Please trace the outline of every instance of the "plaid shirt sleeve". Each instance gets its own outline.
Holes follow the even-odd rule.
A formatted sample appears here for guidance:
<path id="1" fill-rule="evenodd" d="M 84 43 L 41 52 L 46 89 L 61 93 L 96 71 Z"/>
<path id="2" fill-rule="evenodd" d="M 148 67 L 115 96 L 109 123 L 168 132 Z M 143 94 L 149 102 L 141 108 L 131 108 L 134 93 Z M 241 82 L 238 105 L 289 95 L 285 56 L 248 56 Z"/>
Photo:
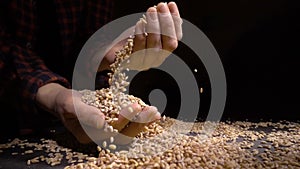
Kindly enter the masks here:
<path id="1" fill-rule="evenodd" d="M 29 0 L 13 0 L 9 1 L 5 1 L 9 18 L 7 25 L 6 22 L 1 22 L 0 27 L 0 37 L 1 35 L 0 44 L 1 44 L 0 49 L 5 56 L 13 60 L 13 62 L 17 77 L 22 81 L 22 95 L 30 100 L 34 100 L 39 87 L 52 82 L 59 83 L 68 88 L 71 87 L 68 81 L 63 77 L 49 70 L 41 58 L 35 53 L 36 33 L 38 28 L 37 21 L 35 0 L 27 1 Z M 65 54 L 67 55 L 69 50 L 73 47 L 74 36 L 80 34 L 82 36 L 89 37 L 102 26 L 112 19 L 113 0 L 93 0 L 89 1 L 83 0 L 65 1 L 57 0 L 53 0 L 56 5 L 56 11 L 59 17 L 58 22 L 60 25 L 60 33 Z M 81 12 L 86 15 L 84 22 L 83 24 L 79 18 Z"/>
<path id="2" fill-rule="evenodd" d="M 69 82 L 64 78 L 56 74 L 49 70 L 42 60 L 32 49 L 31 42 L 33 42 L 36 29 L 35 16 L 32 3 L 28 3 L 25 1 L 12 1 L 6 5 L 6 12 L 11 12 L 9 16 L 13 17 L 6 20 L 1 20 L 0 31 L 0 49 L 3 54 L 10 60 L 12 60 L 12 65 L 8 66 L 13 66 L 17 77 L 21 80 L 22 94 L 25 99 L 34 100 L 39 87 L 52 82 L 59 83 L 66 87 L 70 87 Z M 8 22 L 13 20 L 13 23 Z"/>
<path id="3" fill-rule="evenodd" d="M 34 101 L 38 88 L 46 84 L 54 82 L 59 83 L 64 86 L 68 88 L 70 87 L 70 85 L 68 81 L 64 78 L 58 75 L 51 71 L 46 67 L 44 63 L 35 53 L 30 50 L 25 49 L 17 45 L 13 45 L 11 54 L 15 58 L 14 61 L 15 66 L 18 76 L 21 80 L 23 82 L 22 86 L 25 90 L 24 89 L 23 95 L 27 98 L 33 99 Z"/>
<path id="4" fill-rule="evenodd" d="M 48 69 L 41 56 L 37 54 L 35 47 L 37 37 L 36 36 L 38 29 L 36 8 L 36 0 L 1 0 L 0 3 L 0 85 L 2 81 L 18 79 L 16 80 L 21 83 L 21 88 L 16 90 L 21 93 L 20 102 L 21 111 L 25 114 L 22 118 L 22 122 L 21 126 L 26 127 L 30 127 L 34 126 L 34 114 L 38 114 L 36 110 L 35 101 L 36 94 L 39 88 L 44 85 L 52 82 L 60 84 L 68 88 L 71 87 L 67 79 L 55 73 Z M 102 26 L 112 19 L 113 0 L 53 0 L 56 7 L 56 12 L 59 17 L 58 21 L 60 28 L 61 43 L 64 57 L 68 58 L 68 54 L 74 47 L 74 41 L 76 41 L 76 36 L 89 37 Z M 107 85 L 107 76 L 104 74 L 97 74 L 97 78 L 96 83 L 102 87 Z M 5 87 L 0 90 L 0 96 L 2 89 L 5 90 Z"/>

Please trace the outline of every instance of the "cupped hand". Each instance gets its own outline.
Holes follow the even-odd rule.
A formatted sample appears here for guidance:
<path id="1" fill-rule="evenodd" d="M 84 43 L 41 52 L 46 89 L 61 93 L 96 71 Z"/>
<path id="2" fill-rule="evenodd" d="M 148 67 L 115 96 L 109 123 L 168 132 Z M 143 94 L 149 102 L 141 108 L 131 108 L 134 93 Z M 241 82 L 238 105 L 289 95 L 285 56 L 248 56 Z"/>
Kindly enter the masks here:
<path id="1" fill-rule="evenodd" d="M 177 5 L 173 2 L 167 3 L 160 3 L 155 7 L 149 7 L 146 13 L 146 17 L 140 20 L 136 23 L 135 28 L 134 45 L 133 52 L 130 58 L 130 62 L 126 65 L 129 69 L 136 70 L 146 70 L 153 67 L 157 67 L 161 65 L 164 61 L 178 46 L 178 42 L 182 37 L 182 22 Z"/>
<path id="2" fill-rule="evenodd" d="M 141 18 L 136 24 L 136 25 L 130 28 L 125 31 L 117 38 L 114 41 L 107 52 L 99 68 L 101 70 L 107 68 L 110 63 L 114 62 L 115 58 L 115 52 L 121 50 L 126 40 L 129 36 L 134 35 L 133 44 L 134 44 L 133 51 L 129 58 L 130 62 L 125 62 L 121 63 L 122 67 L 140 71 L 150 69 L 148 68 L 156 67 L 160 66 L 164 61 L 178 46 L 178 41 L 182 39 L 182 22 L 177 5 L 173 1 L 168 3 L 160 3 L 155 7 L 149 7 L 145 15 L 145 18 Z M 107 63 L 105 67 L 104 65 L 103 63 Z"/>
<path id="3" fill-rule="evenodd" d="M 81 100 L 81 95 L 78 91 L 67 89 L 60 85 L 55 83 L 51 83 L 46 85 L 39 88 L 37 95 L 37 102 L 43 107 L 47 110 L 52 112 L 60 118 L 67 129 L 76 137 L 79 142 L 84 143 L 88 143 L 94 141 L 98 143 L 113 136 L 116 137 L 115 142 L 119 144 L 126 144 L 130 142 L 132 138 L 139 134 L 143 129 L 147 125 L 156 120 L 160 119 L 160 115 L 155 107 L 151 106 L 146 107 L 141 110 L 141 106 L 135 103 L 121 110 L 118 120 L 112 126 L 119 131 L 119 133 L 113 132 L 108 132 L 105 128 L 106 123 L 104 114 L 98 108 L 88 105 Z"/>

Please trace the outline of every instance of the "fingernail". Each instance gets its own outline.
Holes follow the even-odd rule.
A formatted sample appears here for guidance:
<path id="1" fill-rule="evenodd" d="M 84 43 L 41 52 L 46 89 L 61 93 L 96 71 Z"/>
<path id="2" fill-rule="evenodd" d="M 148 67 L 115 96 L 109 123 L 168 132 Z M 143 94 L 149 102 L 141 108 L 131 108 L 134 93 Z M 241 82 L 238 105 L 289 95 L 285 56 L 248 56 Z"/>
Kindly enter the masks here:
<path id="1" fill-rule="evenodd" d="M 159 8 L 159 12 L 164 13 L 170 12 L 169 11 L 169 10 L 167 6 L 167 3 L 161 3 L 158 5 L 162 7 Z"/>
<path id="2" fill-rule="evenodd" d="M 159 112 L 158 111 L 155 115 L 155 119 L 160 119 L 161 117 L 161 113 Z"/>
<path id="3" fill-rule="evenodd" d="M 150 17 L 153 21 L 157 20 L 157 13 L 155 12 L 148 12 L 148 16 L 150 16 Z"/>
<path id="4" fill-rule="evenodd" d="M 171 5 L 176 5 L 176 2 L 172 1 L 167 4 Z"/>

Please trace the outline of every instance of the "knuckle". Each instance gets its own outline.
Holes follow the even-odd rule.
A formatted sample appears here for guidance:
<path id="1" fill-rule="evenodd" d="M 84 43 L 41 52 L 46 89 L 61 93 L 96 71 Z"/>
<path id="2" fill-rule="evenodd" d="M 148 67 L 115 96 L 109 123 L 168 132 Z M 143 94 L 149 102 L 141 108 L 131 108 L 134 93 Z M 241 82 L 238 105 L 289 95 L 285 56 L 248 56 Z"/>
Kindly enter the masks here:
<path id="1" fill-rule="evenodd" d="M 152 41 L 153 47 L 154 49 L 155 47 L 156 51 L 159 51 L 161 48 L 161 41 L 159 40 L 154 40 L 156 41 Z"/>
<path id="2" fill-rule="evenodd" d="M 147 45 L 154 48 L 160 48 L 161 46 L 161 39 L 160 35 L 156 34 L 151 34 L 153 33 L 149 34 L 147 41 Z"/>
<path id="3" fill-rule="evenodd" d="M 147 38 L 146 37 L 142 35 L 144 34 L 139 34 L 139 33 L 135 35 L 135 40 L 139 41 L 143 41 Z"/>
<path id="4" fill-rule="evenodd" d="M 175 50 L 178 46 L 178 41 L 175 39 L 171 39 L 167 41 L 166 42 L 164 48 L 170 51 L 171 51 Z"/>

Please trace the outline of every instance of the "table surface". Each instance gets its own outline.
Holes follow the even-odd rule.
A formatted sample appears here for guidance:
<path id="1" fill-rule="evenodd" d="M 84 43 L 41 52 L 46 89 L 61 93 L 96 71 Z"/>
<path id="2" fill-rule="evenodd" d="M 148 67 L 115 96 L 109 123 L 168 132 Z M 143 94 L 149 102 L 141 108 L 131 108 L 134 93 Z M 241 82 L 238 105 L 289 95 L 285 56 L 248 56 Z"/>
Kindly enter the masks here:
<path id="1" fill-rule="evenodd" d="M 27 161 L 41 155 L 47 157 L 48 153 L 44 151 L 33 151 L 33 153 L 27 154 L 23 154 L 28 148 L 21 149 L 20 147 L 16 146 L 14 148 L 10 148 L 2 149 L 2 152 L 0 152 L 0 169 L 42 169 L 40 168 L 47 169 L 59 169 L 63 168 L 68 165 L 70 165 L 65 158 L 62 160 L 61 164 L 53 166 L 48 165 L 46 162 L 39 162 L 31 165 L 27 165 Z M 59 125 L 48 129 L 45 129 L 42 133 L 25 136 L 20 137 L 16 137 L 21 140 L 28 140 L 27 143 L 38 143 L 42 144 L 41 139 L 51 140 L 56 141 L 58 145 L 66 148 L 70 148 L 76 152 L 89 153 L 90 156 L 96 156 L 97 154 L 96 145 L 94 144 L 84 145 L 77 142 L 73 135 L 67 131 L 64 127 Z M 10 142 L 16 138 L 10 138 L 6 140 L 1 140 L 1 143 L 4 144 Z M 17 155 L 13 155 L 13 153 L 17 152 Z M 1 145 L 0 148 L 1 151 Z"/>

